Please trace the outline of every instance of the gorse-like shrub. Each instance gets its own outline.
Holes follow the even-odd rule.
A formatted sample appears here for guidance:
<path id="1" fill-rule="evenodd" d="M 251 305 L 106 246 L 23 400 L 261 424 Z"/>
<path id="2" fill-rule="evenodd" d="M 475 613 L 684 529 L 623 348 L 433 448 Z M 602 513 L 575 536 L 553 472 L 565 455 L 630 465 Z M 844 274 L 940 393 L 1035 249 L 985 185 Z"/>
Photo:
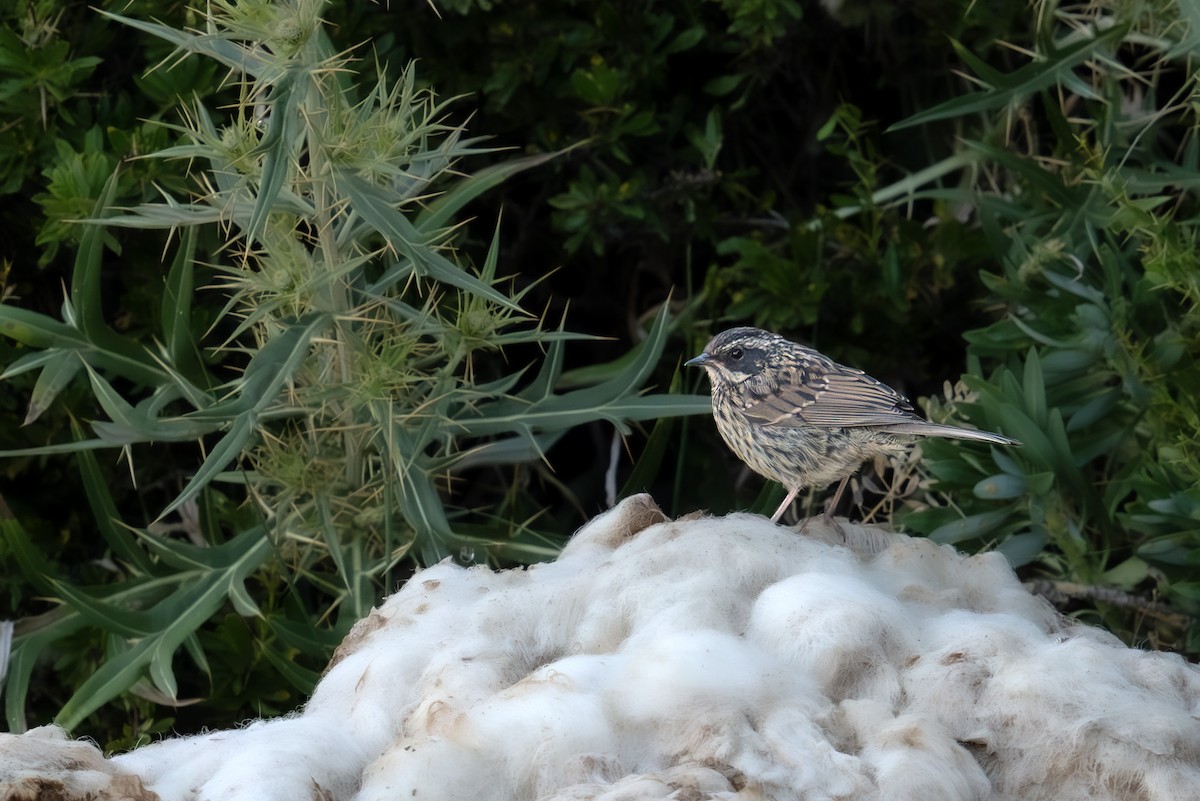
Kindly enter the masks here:
<path id="1" fill-rule="evenodd" d="M 464 559 L 529 561 L 553 555 L 557 547 L 528 523 L 475 516 L 463 504 L 503 506 L 505 496 L 521 492 L 515 467 L 539 459 L 571 427 L 603 420 L 625 433 L 629 422 L 706 410 L 706 397 L 640 394 L 662 351 L 668 330 L 665 306 L 630 357 L 560 391 L 564 344 L 580 338 L 525 311 L 513 281 L 497 278 L 498 231 L 482 264 L 474 270 L 454 251 L 455 215 L 472 199 L 515 172 L 543 163 L 547 156 L 512 160 L 466 176 L 461 161 L 483 150 L 408 69 L 392 82 L 382 69 L 360 90 L 353 57 L 334 52 L 324 33 L 318 0 L 212 3 L 201 30 L 191 31 L 114 15 L 106 15 L 173 43 L 176 59 L 206 57 L 226 67 L 234 103 L 219 111 L 195 102 L 185 123 L 170 126 L 177 142 L 153 156 L 190 162 L 195 195 L 113 210 L 114 175 L 84 231 L 61 321 L 12 305 L 0 306 L 0 331 L 29 347 L 4 375 L 38 372 L 26 419 L 35 421 L 73 381 L 85 380 L 105 418 L 80 427 L 81 440 L 32 450 L 35 454 L 78 450 L 91 505 L 110 548 L 111 581 L 83 589 L 55 575 L 15 519 L 6 522 L 10 548 L 45 594 L 63 600 L 57 613 L 30 625 L 16 638 L 7 686 L 9 726 L 25 727 L 25 699 L 38 656 L 57 641 L 90 626 L 102 630 L 105 658 L 64 704 L 56 720 L 71 729 L 116 694 L 135 686 L 156 701 L 180 696 L 173 663 L 180 648 L 215 685 L 220 680 L 200 636 L 223 609 L 257 621 L 255 648 L 300 692 L 308 691 L 332 641 L 393 585 L 401 562 L 430 564 L 452 554 Z M 161 328 L 152 347 L 113 330 L 101 302 L 105 231 L 114 227 L 170 230 L 174 255 L 161 289 Z M 147 529 L 120 520 L 94 449 L 120 448 L 135 477 L 147 443 L 199 443 L 194 464 Z M 213 253 L 200 253 L 197 233 L 215 225 L 223 240 Z"/>

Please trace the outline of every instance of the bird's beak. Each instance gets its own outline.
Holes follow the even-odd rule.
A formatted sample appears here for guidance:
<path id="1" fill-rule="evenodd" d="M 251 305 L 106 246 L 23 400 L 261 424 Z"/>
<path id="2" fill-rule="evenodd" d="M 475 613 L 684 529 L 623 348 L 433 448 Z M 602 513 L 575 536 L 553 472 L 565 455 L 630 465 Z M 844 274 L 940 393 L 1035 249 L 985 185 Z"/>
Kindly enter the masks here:
<path id="1" fill-rule="evenodd" d="M 702 352 L 701 354 L 683 363 L 686 366 L 705 366 L 711 359 L 710 353 Z"/>

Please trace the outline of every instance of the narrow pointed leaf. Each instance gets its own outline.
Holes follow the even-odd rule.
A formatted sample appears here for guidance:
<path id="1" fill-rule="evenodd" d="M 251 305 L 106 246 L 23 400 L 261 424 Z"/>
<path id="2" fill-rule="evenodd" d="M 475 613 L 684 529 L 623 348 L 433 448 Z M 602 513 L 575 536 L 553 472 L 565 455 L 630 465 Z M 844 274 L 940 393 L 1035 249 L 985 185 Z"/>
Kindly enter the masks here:
<path id="1" fill-rule="evenodd" d="M 542 366 L 534 380 L 517 395 L 521 400 L 534 402 L 551 397 L 561 375 L 564 356 L 564 342 L 560 340 L 552 342 L 543 360 Z"/>
<path id="2" fill-rule="evenodd" d="M 1109 29 L 1057 50 L 1052 50 L 1047 58 L 1040 59 L 1002 77 L 992 72 L 988 74 L 997 87 L 955 98 L 916 114 L 890 127 L 888 131 L 896 131 L 944 119 L 950 119 L 970 114 L 1005 108 L 1029 95 L 1050 87 L 1063 80 L 1073 69 L 1094 56 L 1097 52 L 1117 43 L 1128 33 L 1128 25 L 1115 25 Z"/>
<path id="3" fill-rule="evenodd" d="M 427 209 L 417 216 L 415 224 L 418 231 L 427 235 L 432 235 L 453 222 L 456 215 L 467 203 L 506 181 L 511 177 L 525 170 L 540 166 L 584 144 L 582 142 L 563 150 L 550 153 L 533 155 L 514 159 L 482 169 L 455 184 L 452 188 L 430 203 Z"/>
<path id="4" fill-rule="evenodd" d="M 260 608 L 247 589 L 244 583 L 238 581 L 230 589 L 230 599 L 236 612 L 244 617 L 253 617 L 262 618 L 263 614 Z"/>
<path id="5" fill-rule="evenodd" d="M 75 351 L 88 363 L 98 368 L 108 370 L 141 384 L 156 385 L 162 381 L 164 375 L 144 349 L 120 347 L 114 350 L 103 344 L 91 341 L 75 328 L 38 313 L 12 306 L 0 304 L 0 334 L 32 347 L 41 348 L 58 348 Z M 18 360 L 19 372 L 28 369 L 29 362 Z M 117 340 L 122 339 L 113 333 Z"/>
<path id="6" fill-rule="evenodd" d="M 238 536 L 227 545 L 237 544 L 241 551 L 237 558 L 221 569 L 215 570 L 158 604 L 154 611 L 162 626 L 158 631 L 141 639 L 121 653 L 109 659 L 74 693 L 54 720 L 69 730 L 74 728 L 93 711 L 114 697 L 127 690 L 151 668 L 151 676 L 160 690 L 173 695 L 174 679 L 169 665 L 173 654 L 188 637 L 217 611 L 236 585 L 242 581 L 271 555 L 272 547 L 262 528 L 256 527 Z"/>
<path id="7" fill-rule="evenodd" d="M 107 181 L 93 211 L 92 218 L 99 221 L 85 224 L 73 268 L 70 305 L 75 315 L 75 323 L 81 336 L 89 344 L 87 350 L 94 349 L 121 356 L 151 370 L 154 378 L 159 378 L 161 371 L 157 370 L 145 348 L 134 341 L 118 334 L 110 328 L 104 320 L 101 299 L 101 269 L 104 250 L 104 233 L 102 221 L 116 193 L 118 173 L 114 172 Z M 89 362 L 88 353 L 81 353 Z"/>
<path id="8" fill-rule="evenodd" d="M 174 699 L 178 697 L 178 687 L 173 673 L 172 664 L 175 648 L 173 643 L 168 638 L 159 638 L 155 644 L 150 650 L 150 661 L 149 674 L 154 685 L 168 697 Z M 204 609 L 205 613 L 205 621 L 212 613 Z M 211 612 L 216 612 L 215 607 Z"/>
<path id="9" fill-rule="evenodd" d="M 290 69 L 274 85 L 269 99 L 270 109 L 267 132 L 254 152 L 263 154 L 262 173 L 258 183 L 258 190 L 249 222 L 244 230 L 248 239 L 257 239 L 267 218 L 272 211 L 292 165 L 297 159 L 292 150 L 298 125 L 297 107 L 302 91 L 297 91 L 297 84 L 303 73 L 297 69 Z"/>
<path id="10" fill-rule="evenodd" d="M 298 665 L 295 661 L 277 652 L 274 647 L 268 647 L 263 650 L 263 653 L 281 675 L 299 692 L 304 695 L 310 695 L 320 680 L 321 674 Z"/>
<path id="11" fill-rule="evenodd" d="M 162 510 L 159 516 L 160 520 L 193 498 L 211 482 L 214 477 L 239 456 L 251 441 L 256 431 L 257 416 L 251 411 L 238 416 L 225 434 L 212 450 L 180 494 Z"/>
<path id="12" fill-rule="evenodd" d="M 480 296 L 509 309 L 520 311 L 520 307 L 504 294 L 461 269 L 435 249 L 426 235 L 416 229 L 406 216 L 391 206 L 392 199 L 385 191 L 358 176 L 341 171 L 337 176 L 337 185 L 350 199 L 351 208 L 385 239 L 395 252 L 410 260 L 419 273 Z"/>
<path id="13" fill-rule="evenodd" d="M 181 420 L 196 422 L 209 421 L 228 421 L 223 415 L 230 411 L 236 414 L 229 429 L 213 449 L 184 489 L 160 514 L 159 520 L 193 498 L 231 463 L 248 445 L 256 433 L 259 416 L 269 406 L 277 401 L 283 385 L 294 373 L 307 354 L 313 337 L 318 335 L 328 323 L 328 315 L 316 314 L 295 323 L 285 332 L 276 336 L 253 357 L 244 372 L 239 396 L 226 404 L 217 404 L 196 414 L 184 416 Z"/>
<path id="14" fill-rule="evenodd" d="M 5 304 L 0 304 L 0 334 L 28 346 L 39 348 L 62 347 L 84 347 L 87 343 L 75 328 L 39 313 Z"/>
<path id="15" fill-rule="evenodd" d="M 63 609 L 62 616 L 31 634 L 18 636 L 9 657 L 4 685 L 6 722 L 10 733 L 22 733 L 27 729 L 26 714 L 26 704 L 32 672 L 44 653 L 56 643 L 71 636 L 87 624 L 81 617 Z"/>
<path id="16" fill-rule="evenodd" d="M 144 550 L 139 547 L 132 534 L 122 525 L 110 491 L 108 478 L 104 475 L 94 454 L 89 451 L 80 451 L 76 457 L 88 502 L 98 530 L 108 544 L 116 558 L 125 562 L 142 574 L 153 575 L 154 567 Z M 77 436 L 82 432 L 76 430 Z"/>
<path id="17" fill-rule="evenodd" d="M 141 410 L 128 404 L 107 380 L 89 366 L 88 373 L 94 394 L 104 411 L 110 418 L 112 422 L 96 421 L 92 423 L 93 430 L 104 440 L 115 446 L 138 442 L 161 441 L 186 441 L 195 439 L 214 430 L 214 426 L 203 422 L 181 418 L 156 419 L 147 415 Z"/>
<path id="18" fill-rule="evenodd" d="M 267 69 L 267 62 L 255 54 L 252 49 L 215 35 L 196 34 L 157 23 L 124 16 L 97 8 L 98 13 L 134 28 L 161 38 L 175 45 L 180 51 L 205 55 L 240 73 L 244 72 L 255 77 L 262 75 Z"/>
<path id="19" fill-rule="evenodd" d="M 548 449 L 558 442 L 567 431 L 565 430 L 520 436 L 516 435 L 495 440 L 473 448 L 458 457 L 449 469 L 453 472 L 460 472 L 480 466 L 504 464 L 517 464 L 542 458 Z"/>
<path id="20" fill-rule="evenodd" d="M 399 501 L 407 520 L 414 526 L 420 563 L 424 566 L 434 565 L 450 554 L 449 548 L 455 541 L 443 504 L 427 474 L 418 469 L 409 468 L 402 471 L 399 477 L 401 490 Z"/>
<path id="21" fill-rule="evenodd" d="M 973 491 L 976 497 L 991 500 L 1018 498 L 1025 495 L 1028 486 L 1025 478 L 1004 473 L 1000 473 L 981 480 L 975 486 Z"/>
<path id="22" fill-rule="evenodd" d="M 970 50 L 952 37 L 950 43 L 955 52 L 968 68 L 986 84 L 991 88 L 999 88 L 1007 86 L 1006 75 L 994 69 L 984 61 L 973 54 Z"/>
<path id="23" fill-rule="evenodd" d="M 614 397 L 632 392 L 641 387 L 661 357 L 669 332 L 669 306 L 664 303 L 649 331 L 646 339 L 635 348 L 638 354 L 637 358 L 628 366 L 608 381 L 598 387 L 606 395 Z"/>
<path id="24" fill-rule="evenodd" d="M 1041 365 L 1036 349 L 1030 348 L 1027 355 L 1024 368 L 1023 381 L 1026 408 L 1034 421 L 1044 425 L 1047 417 L 1047 407 L 1044 377 Z"/>
<path id="25" fill-rule="evenodd" d="M 0 380 L 7 379 L 29 371 L 38 370 L 57 358 L 60 354 L 59 349 L 49 348 L 48 349 L 27 353 L 9 365 L 0 376 Z"/>
<path id="26" fill-rule="evenodd" d="M 1013 512 L 1009 507 L 1003 508 L 966 517 L 941 526 L 929 534 L 929 539 L 935 542 L 943 544 L 954 544 L 967 540 L 980 538 L 990 533 L 1007 520 Z"/>
<path id="27" fill-rule="evenodd" d="M 101 222 L 85 224 L 73 270 L 71 285 L 71 302 L 77 316 L 78 326 L 83 335 L 93 342 L 100 342 L 115 335 L 104 321 L 101 303 L 101 264 L 104 248 L 102 235 L 103 231 Z M 92 216 L 96 219 L 102 218 L 113 201 L 117 185 L 117 174 L 115 171 L 107 180 L 95 205 Z"/>
<path id="28" fill-rule="evenodd" d="M 260 411 L 276 401 L 283 386 L 293 375 L 309 352 L 312 339 L 320 334 L 330 322 L 327 314 L 312 314 L 290 325 L 287 330 L 273 337 L 251 360 L 244 371 L 241 381 L 240 393 L 248 408 Z M 198 418 L 200 414 L 188 416 Z"/>
<path id="29" fill-rule="evenodd" d="M 329 507 L 327 496 L 321 496 L 316 499 L 317 509 L 321 525 L 322 535 L 330 555 L 334 562 L 338 575 L 342 580 L 347 591 L 352 591 L 352 577 L 346 562 L 342 544 L 338 530 Z"/>
<path id="30" fill-rule="evenodd" d="M 191 323 L 192 301 L 194 291 L 194 265 L 196 246 L 196 227 L 189 226 L 184 229 L 180 243 L 166 279 L 161 310 L 163 329 L 163 341 L 167 356 L 174 369 L 194 380 L 198 380 L 201 372 L 198 347 L 193 336 Z"/>
<path id="31" fill-rule="evenodd" d="M 115 447 L 114 443 L 99 439 L 92 439 L 65 443 L 18 449 L 12 449 L 0 451 L 0 458 L 76 453 L 86 450 L 110 449 Z"/>
<path id="32" fill-rule="evenodd" d="M 142 612 L 136 612 L 117 605 L 64 581 L 52 580 L 55 594 L 92 625 L 123 638 L 140 638 L 151 631 L 149 614 Z"/>
<path id="33" fill-rule="evenodd" d="M 55 350 L 51 359 L 44 365 L 32 391 L 27 413 L 22 425 L 27 425 L 37 420 L 75 376 L 83 365 L 76 352 Z"/>
<path id="34" fill-rule="evenodd" d="M 668 329 L 665 305 L 651 329 L 647 340 L 636 348 L 636 357 L 603 383 L 561 394 L 545 393 L 546 366 L 535 383 L 538 392 L 522 392 L 518 398 L 506 399 L 465 411 L 456 421 L 470 435 L 481 436 L 516 433 L 528 438 L 534 433 L 560 430 L 599 419 L 609 420 L 624 432 L 625 423 L 661 417 L 711 413 L 711 401 L 708 396 L 688 395 L 637 395 L 639 388 L 661 356 Z M 547 362 L 554 366 L 558 354 L 553 346 L 547 356 Z"/>

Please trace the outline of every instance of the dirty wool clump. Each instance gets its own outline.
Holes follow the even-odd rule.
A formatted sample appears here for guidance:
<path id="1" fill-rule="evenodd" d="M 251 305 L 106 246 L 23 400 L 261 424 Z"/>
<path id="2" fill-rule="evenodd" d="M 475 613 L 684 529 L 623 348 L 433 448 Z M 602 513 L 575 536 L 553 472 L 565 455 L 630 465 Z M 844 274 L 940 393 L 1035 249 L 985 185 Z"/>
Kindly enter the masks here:
<path id="1" fill-rule="evenodd" d="M 126 797 L 174 799 L 467 799 L 854 799 L 1171 800 L 1200 797 L 1200 671 L 1176 656 L 1128 649 L 1102 631 L 1066 623 L 1046 603 L 1026 593 L 1000 554 L 964 557 L 946 546 L 846 524 L 843 537 L 813 521 L 802 535 L 752 515 L 667 521 L 647 496 L 637 496 L 595 520 L 576 535 L 557 561 L 523 570 L 465 569 L 445 562 L 421 572 L 351 631 L 305 710 L 293 716 L 206 735 L 168 740 L 87 768 L 94 781 L 126 781 Z M 0 737 L 0 781 L 13 774 L 12 748 L 30 735 Z M 44 748 L 45 764 L 21 768 L 60 782 L 69 771 Z"/>

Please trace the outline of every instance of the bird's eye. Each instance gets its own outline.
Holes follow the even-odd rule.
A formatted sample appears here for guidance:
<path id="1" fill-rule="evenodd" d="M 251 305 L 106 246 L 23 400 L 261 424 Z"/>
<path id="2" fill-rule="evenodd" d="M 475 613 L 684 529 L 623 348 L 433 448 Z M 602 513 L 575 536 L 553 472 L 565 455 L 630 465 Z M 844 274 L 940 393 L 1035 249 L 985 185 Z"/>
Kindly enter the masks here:
<path id="1" fill-rule="evenodd" d="M 744 354 L 744 350 L 740 347 L 736 347 L 731 349 L 729 353 L 730 358 L 735 361 L 739 361 L 743 358 Z"/>

